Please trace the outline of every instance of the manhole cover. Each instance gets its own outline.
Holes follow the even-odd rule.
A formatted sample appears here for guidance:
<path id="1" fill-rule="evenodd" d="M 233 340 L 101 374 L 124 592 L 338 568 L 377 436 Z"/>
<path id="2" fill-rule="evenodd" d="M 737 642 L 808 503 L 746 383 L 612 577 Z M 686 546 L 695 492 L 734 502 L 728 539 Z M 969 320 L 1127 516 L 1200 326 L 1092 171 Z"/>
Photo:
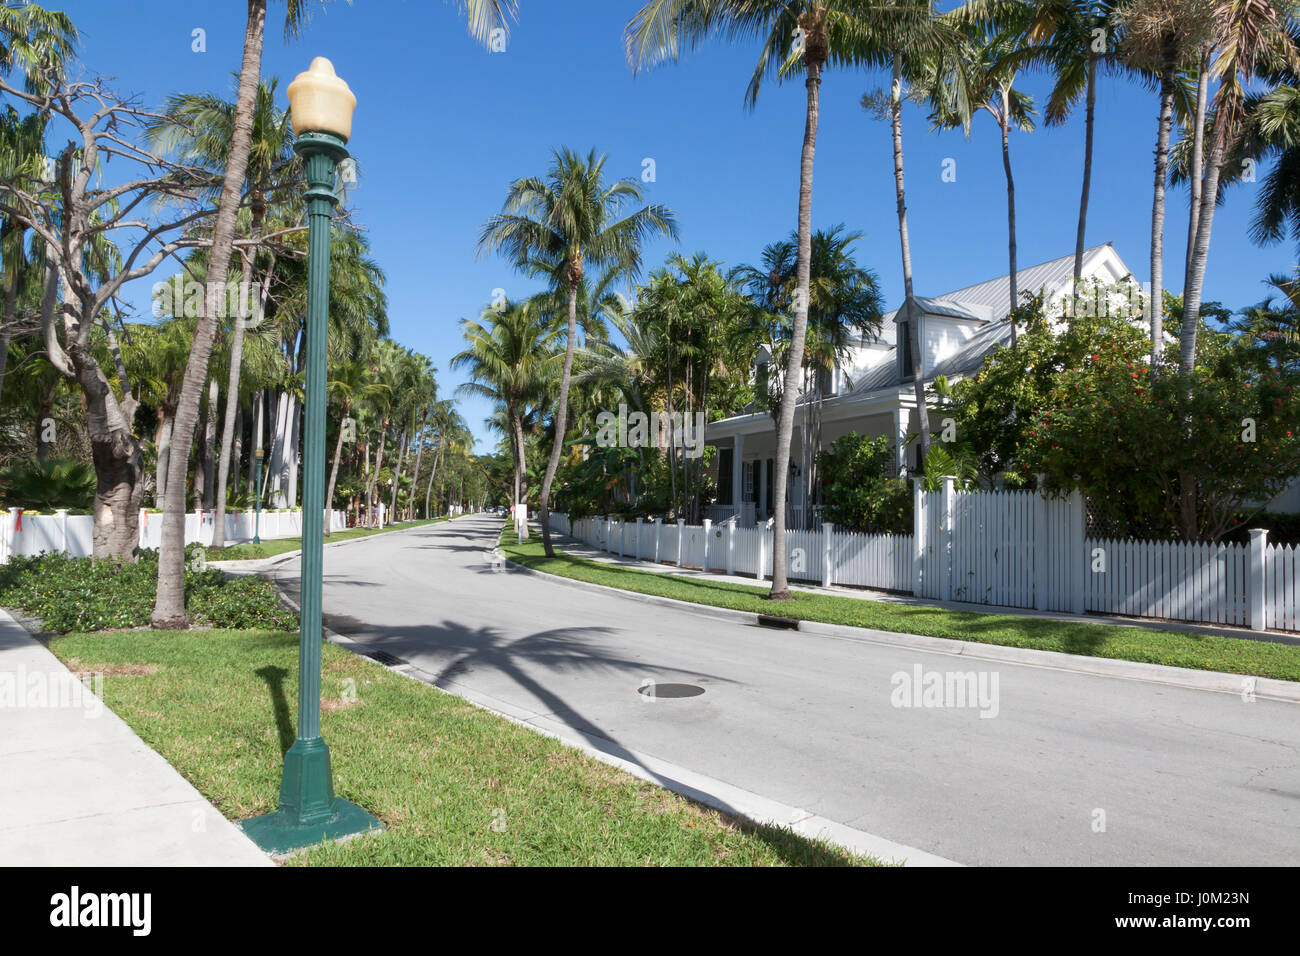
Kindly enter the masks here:
<path id="1" fill-rule="evenodd" d="M 637 689 L 643 696 L 655 698 L 687 698 L 701 695 L 705 692 L 704 688 L 695 685 L 683 683 L 663 683 L 647 682 Z"/>

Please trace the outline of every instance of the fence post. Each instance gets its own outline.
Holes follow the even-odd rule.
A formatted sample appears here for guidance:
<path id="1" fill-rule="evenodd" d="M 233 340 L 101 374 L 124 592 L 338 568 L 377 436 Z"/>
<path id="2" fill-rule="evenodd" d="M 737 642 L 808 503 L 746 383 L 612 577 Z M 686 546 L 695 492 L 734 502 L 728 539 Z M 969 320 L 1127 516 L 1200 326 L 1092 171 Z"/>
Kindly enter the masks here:
<path id="1" fill-rule="evenodd" d="M 654 562 L 657 566 L 660 562 L 661 533 L 662 529 L 662 516 L 655 516 L 653 520 L 655 527 L 654 552 Z"/>
<path id="2" fill-rule="evenodd" d="M 728 524 L 727 557 L 727 573 L 732 576 L 735 572 L 735 562 L 734 537 L 738 518 L 733 518 Z"/>
<path id="3" fill-rule="evenodd" d="M 1268 567 L 1267 529 L 1256 528 L 1249 531 L 1250 534 L 1246 591 L 1250 628 L 1254 630 L 1264 630 L 1266 626 L 1266 586 Z"/>
<path id="4" fill-rule="evenodd" d="M 703 540 L 702 571 L 707 573 L 709 569 L 709 548 L 712 535 L 712 520 L 708 518 L 704 518 L 702 522 L 703 532 Z"/>
<path id="5" fill-rule="evenodd" d="M 926 543 L 926 519 L 922 479 L 914 477 L 914 524 L 913 585 L 912 589 L 915 596 L 925 596 L 923 586 L 923 568 Z"/>
<path id="6" fill-rule="evenodd" d="M 68 554 L 67 539 L 67 521 L 69 509 L 65 508 L 56 509 L 60 533 L 60 543 L 59 547 L 60 553 Z"/>
<path id="7" fill-rule="evenodd" d="M 953 527 L 955 496 L 955 476 L 942 476 L 941 530 L 941 568 L 940 573 L 943 599 L 949 601 L 953 600 L 953 552 L 954 544 Z"/>
<path id="8" fill-rule="evenodd" d="M 758 527 L 758 560 L 756 574 L 756 580 L 761 583 L 764 579 L 764 572 L 766 560 L 766 534 L 767 530 L 761 523 Z"/>
<path id="9" fill-rule="evenodd" d="M 679 518 L 677 521 L 678 529 L 677 552 L 677 566 L 680 568 L 683 562 L 683 544 L 685 524 L 685 518 Z"/>
<path id="10" fill-rule="evenodd" d="M 1047 528 L 1048 518 L 1048 504 L 1043 489 L 1043 482 L 1040 475 L 1034 507 L 1034 527 L 1031 551 L 1035 565 L 1034 588 L 1034 598 L 1035 608 L 1041 611 L 1048 609 L 1048 585 L 1050 565 L 1048 550 L 1053 545 Z"/>
<path id="11" fill-rule="evenodd" d="M 21 509 L 16 507 L 8 508 L 9 518 L 4 528 L 3 535 L 4 553 L 3 557 L 6 562 L 15 554 L 17 530 L 16 532 L 17 517 Z"/>
<path id="12" fill-rule="evenodd" d="M 829 522 L 822 522 L 823 564 L 822 585 L 825 589 L 831 587 L 834 573 L 833 558 L 833 524 Z"/>
<path id="13" fill-rule="evenodd" d="M 1086 536 L 1086 518 L 1083 498 L 1080 490 L 1074 489 L 1069 498 L 1068 526 L 1069 556 L 1069 573 L 1070 609 L 1073 614 L 1082 615 L 1085 610 L 1086 573 L 1088 565 L 1084 555 Z"/>
<path id="14" fill-rule="evenodd" d="M 642 534 L 643 518 L 639 515 L 636 519 L 636 548 L 635 559 L 641 561 L 641 550 Z"/>

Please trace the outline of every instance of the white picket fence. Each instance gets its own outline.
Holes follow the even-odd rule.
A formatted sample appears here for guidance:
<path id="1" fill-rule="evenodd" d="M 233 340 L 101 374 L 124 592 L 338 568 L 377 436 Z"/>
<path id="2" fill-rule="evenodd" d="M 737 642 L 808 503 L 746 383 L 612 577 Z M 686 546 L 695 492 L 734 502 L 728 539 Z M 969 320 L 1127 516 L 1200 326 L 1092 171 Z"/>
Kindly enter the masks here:
<path id="1" fill-rule="evenodd" d="M 828 523 L 818 530 L 793 530 L 787 533 L 787 573 L 790 580 L 895 591 L 940 600 L 1083 614 L 1087 612 L 1287 631 L 1300 631 L 1300 547 L 1268 545 L 1265 530 L 1253 530 L 1248 545 L 1086 538 L 1084 504 L 1077 491 L 1068 497 L 1046 497 L 1032 491 L 962 492 L 948 479 L 939 492 L 914 491 L 914 535 L 872 535 L 837 531 Z M 614 554 L 678 566 L 766 578 L 772 574 L 772 531 L 765 526 L 742 527 L 733 519 L 720 524 L 595 517 L 574 520 L 552 513 L 552 529 Z"/>
<path id="2" fill-rule="evenodd" d="M 0 564 L 6 563 L 11 555 L 32 556 L 44 553 L 63 553 L 75 557 L 90 556 L 93 549 L 93 515 L 69 515 L 65 509 L 52 514 L 24 514 L 23 509 L 10 508 L 7 513 L 0 512 Z M 259 537 L 265 539 L 299 537 L 302 531 L 302 513 L 300 509 L 263 509 L 258 520 L 252 511 L 230 511 L 225 516 L 226 544 L 246 543 L 253 538 L 255 525 Z M 198 542 L 206 546 L 211 545 L 215 528 L 215 511 L 205 511 L 186 514 L 185 539 L 187 544 Z M 157 549 L 161 543 L 162 515 L 141 510 L 139 524 L 139 547 Z M 345 510 L 330 511 L 331 530 L 342 531 L 347 527 Z"/>

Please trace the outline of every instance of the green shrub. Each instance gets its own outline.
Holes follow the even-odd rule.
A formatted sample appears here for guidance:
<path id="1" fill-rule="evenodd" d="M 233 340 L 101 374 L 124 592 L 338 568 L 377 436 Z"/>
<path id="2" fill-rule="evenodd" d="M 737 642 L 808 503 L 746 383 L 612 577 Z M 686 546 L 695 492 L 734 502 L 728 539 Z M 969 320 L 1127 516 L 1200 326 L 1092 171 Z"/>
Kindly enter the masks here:
<path id="1" fill-rule="evenodd" d="M 96 478 L 92 464 L 68 459 L 51 459 L 44 462 L 39 461 L 11 466 L 0 471 L 0 505 L 7 507 L 21 507 L 31 511 L 53 511 L 60 508 L 84 511 L 92 507 L 96 485 Z"/>
<path id="2" fill-rule="evenodd" d="M 136 563 L 50 555 L 14 558 L 0 569 L 0 605 L 16 607 L 41 619 L 49 630 L 62 633 L 148 626 L 156 595 L 157 551 L 144 550 Z M 192 623 L 199 626 L 292 630 L 297 627 L 297 616 L 281 603 L 273 585 L 256 578 L 229 579 L 216 569 L 202 570 L 188 547 L 185 575 L 186 606 Z"/>

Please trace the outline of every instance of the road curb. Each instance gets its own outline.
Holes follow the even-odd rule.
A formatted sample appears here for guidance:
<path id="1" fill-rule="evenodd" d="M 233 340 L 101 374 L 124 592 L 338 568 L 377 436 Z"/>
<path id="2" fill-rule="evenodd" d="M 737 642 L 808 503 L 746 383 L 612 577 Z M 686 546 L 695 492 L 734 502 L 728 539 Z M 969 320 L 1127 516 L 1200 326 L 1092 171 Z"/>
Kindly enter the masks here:
<path id="1" fill-rule="evenodd" d="M 792 630 L 823 637 L 903 647 L 987 661 L 1049 668 L 1102 677 L 1111 677 L 1242 696 L 1244 700 L 1263 699 L 1288 703 L 1300 703 L 1300 683 L 1257 676 L 1208 671 L 1158 664 L 1068 654 L 1063 652 L 978 643 L 953 639 L 797 620 Z M 527 567 L 507 557 L 507 565 L 531 575 L 543 575 L 557 582 L 583 590 L 616 594 L 645 603 L 682 609 L 701 616 L 760 626 L 758 613 L 709 606 L 572 579 Z"/>
<path id="2" fill-rule="evenodd" d="M 258 559 L 234 559 L 209 561 L 208 565 L 227 570 L 235 570 L 224 566 L 239 565 L 238 570 L 258 571 L 271 568 L 301 555 L 301 548 L 295 550 Z M 323 548 L 335 548 L 357 543 L 389 534 L 410 531 L 439 524 L 447 523 L 447 521 L 435 521 L 406 528 L 395 528 L 379 531 L 373 534 L 332 542 L 327 539 L 323 544 Z"/>

